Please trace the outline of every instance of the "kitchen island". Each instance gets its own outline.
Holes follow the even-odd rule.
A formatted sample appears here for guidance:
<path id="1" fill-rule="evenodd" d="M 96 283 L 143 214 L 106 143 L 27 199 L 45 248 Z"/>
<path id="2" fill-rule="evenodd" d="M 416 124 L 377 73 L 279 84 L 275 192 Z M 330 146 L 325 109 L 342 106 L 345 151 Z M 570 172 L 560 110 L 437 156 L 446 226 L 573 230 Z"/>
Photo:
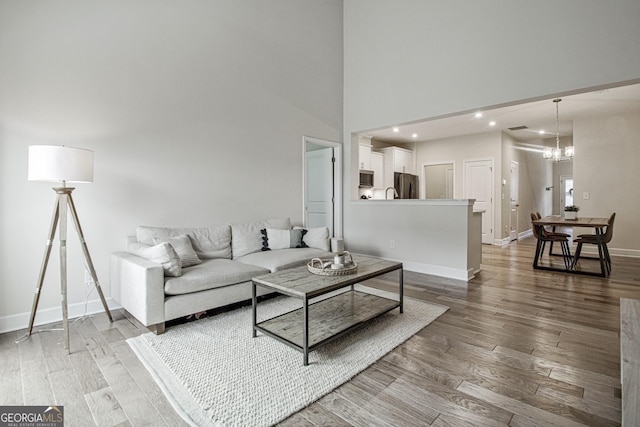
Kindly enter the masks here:
<path id="1" fill-rule="evenodd" d="M 376 256 L 391 260 L 402 262 L 406 270 L 466 281 L 470 280 L 480 269 L 482 253 L 481 238 L 481 212 L 473 212 L 473 199 L 433 200 L 411 199 L 377 200 L 351 200 L 348 210 L 355 219 L 349 229 L 345 230 L 344 237 L 349 251 Z"/>

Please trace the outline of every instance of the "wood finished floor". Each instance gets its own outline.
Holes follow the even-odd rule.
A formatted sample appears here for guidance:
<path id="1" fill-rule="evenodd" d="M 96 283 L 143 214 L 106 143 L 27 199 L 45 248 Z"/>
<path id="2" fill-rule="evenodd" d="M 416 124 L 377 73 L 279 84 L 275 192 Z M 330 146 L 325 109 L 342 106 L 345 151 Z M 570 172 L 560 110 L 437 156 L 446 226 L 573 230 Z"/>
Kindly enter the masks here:
<path id="1" fill-rule="evenodd" d="M 613 257 L 613 274 L 607 279 L 532 270 L 533 240 L 528 239 L 504 248 L 484 245 L 482 272 L 463 289 L 449 280 L 405 272 L 405 295 L 450 306 L 448 312 L 352 380 L 305 409 L 282 422 L 282 426 L 355 426 L 388 425 L 392 426 L 575 425 L 607 426 L 620 425 L 621 411 L 619 316 L 620 297 L 640 298 L 640 263 L 637 259 Z M 185 425 L 126 343 L 125 339 L 147 331 L 122 311 L 115 311 L 113 325 L 101 314 L 73 324 L 71 334 L 71 354 L 67 356 L 61 346 L 61 332 L 41 332 L 18 344 L 14 341 L 25 332 L 19 331 L 0 335 L 0 405 L 64 405 L 66 426 L 102 426 Z M 384 289 L 394 289 L 397 273 L 369 283 Z"/>

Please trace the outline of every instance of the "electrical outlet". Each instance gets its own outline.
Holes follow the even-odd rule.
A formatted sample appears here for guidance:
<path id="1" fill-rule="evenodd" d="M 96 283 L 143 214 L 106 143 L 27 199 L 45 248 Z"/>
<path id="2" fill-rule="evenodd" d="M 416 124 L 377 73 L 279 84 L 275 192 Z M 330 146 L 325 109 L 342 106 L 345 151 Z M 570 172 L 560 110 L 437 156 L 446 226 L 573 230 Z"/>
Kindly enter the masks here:
<path id="1" fill-rule="evenodd" d="M 583 198 L 584 200 L 588 200 L 590 197 L 590 193 L 585 191 L 584 193 L 583 191 Z"/>
<path id="2" fill-rule="evenodd" d="M 389 243 L 389 248 L 394 249 L 395 247 L 395 240 L 390 240 Z"/>
<path id="3" fill-rule="evenodd" d="M 85 284 L 90 284 L 94 281 L 93 280 L 89 271 L 85 269 L 84 276 L 84 280 Z"/>

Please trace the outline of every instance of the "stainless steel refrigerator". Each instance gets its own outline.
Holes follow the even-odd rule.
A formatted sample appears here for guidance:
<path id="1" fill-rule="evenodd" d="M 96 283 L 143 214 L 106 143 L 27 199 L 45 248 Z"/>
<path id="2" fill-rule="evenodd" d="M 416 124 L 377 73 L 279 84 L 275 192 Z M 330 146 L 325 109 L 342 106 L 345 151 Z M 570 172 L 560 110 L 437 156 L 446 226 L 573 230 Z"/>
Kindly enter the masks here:
<path id="1" fill-rule="evenodd" d="M 398 195 L 398 196 L 394 198 L 404 199 L 418 199 L 418 176 L 406 173 L 402 173 L 394 172 L 394 186 Z"/>

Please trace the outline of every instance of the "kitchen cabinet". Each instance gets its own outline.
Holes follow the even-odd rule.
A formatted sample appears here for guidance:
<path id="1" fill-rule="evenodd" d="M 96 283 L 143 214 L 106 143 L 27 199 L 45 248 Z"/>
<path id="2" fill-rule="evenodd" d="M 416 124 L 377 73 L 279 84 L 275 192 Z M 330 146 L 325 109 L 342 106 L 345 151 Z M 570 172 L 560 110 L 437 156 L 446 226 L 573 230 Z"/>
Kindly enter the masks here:
<path id="1" fill-rule="evenodd" d="M 384 188 L 391 187 L 394 185 L 394 172 L 399 172 L 404 173 L 415 174 L 415 170 L 413 158 L 413 151 L 393 146 L 395 147 L 387 147 L 380 150 L 384 156 Z"/>
<path id="2" fill-rule="evenodd" d="M 371 139 L 372 138 L 360 135 L 356 138 L 359 146 L 359 159 L 358 161 L 359 169 L 364 170 L 371 170 L 371 158 L 372 148 Z"/>
<path id="3" fill-rule="evenodd" d="M 371 152 L 371 169 L 374 173 L 374 180 L 373 185 L 374 189 L 384 189 L 384 154 L 377 152 Z"/>

